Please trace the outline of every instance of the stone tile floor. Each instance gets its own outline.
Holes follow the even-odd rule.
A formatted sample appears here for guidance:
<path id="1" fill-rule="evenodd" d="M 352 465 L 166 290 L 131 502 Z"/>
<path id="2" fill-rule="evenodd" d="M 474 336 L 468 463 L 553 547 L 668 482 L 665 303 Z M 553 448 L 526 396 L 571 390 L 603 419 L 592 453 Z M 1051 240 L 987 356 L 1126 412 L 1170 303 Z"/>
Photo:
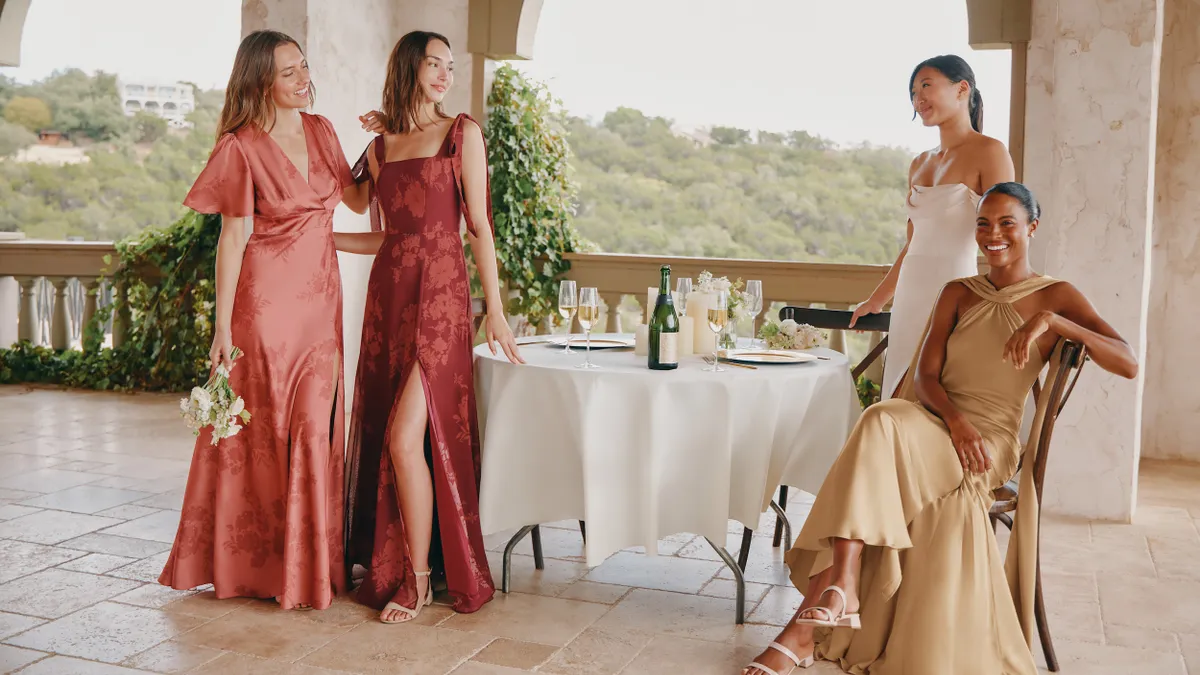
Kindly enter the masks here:
<path id="1" fill-rule="evenodd" d="M 547 570 L 535 573 L 527 541 L 515 558 L 514 593 L 497 599 L 475 615 L 456 615 L 443 605 L 426 609 L 416 625 L 386 626 L 374 621 L 374 613 L 344 597 L 323 612 L 281 612 L 270 601 L 214 600 L 210 591 L 171 591 L 154 584 L 173 538 L 193 440 L 177 418 L 177 396 L 104 394 L 0 386 L 0 671 L 36 675 L 115 675 L 141 672 L 248 674 L 390 673 L 492 675 L 527 672 L 583 675 L 669 673 L 733 675 L 770 640 L 799 604 L 800 594 L 788 585 L 781 554 L 766 537 L 756 537 L 748 571 L 748 624 L 734 626 L 731 576 L 703 540 L 681 534 L 660 542 L 660 557 L 649 558 L 636 550 L 621 552 L 591 571 L 581 562 L 582 542 L 571 524 L 543 528 Z M 1046 517 L 1042 568 L 1051 623 L 1065 674 L 1200 674 L 1200 465 L 1143 462 L 1137 523 L 1124 525 Z M 802 495 L 787 506 L 797 523 L 804 517 L 809 497 Z M 506 536 L 488 538 L 495 571 Z M 740 526 L 731 523 L 730 547 L 736 546 Z M 838 672 L 827 663 L 809 672 Z"/>

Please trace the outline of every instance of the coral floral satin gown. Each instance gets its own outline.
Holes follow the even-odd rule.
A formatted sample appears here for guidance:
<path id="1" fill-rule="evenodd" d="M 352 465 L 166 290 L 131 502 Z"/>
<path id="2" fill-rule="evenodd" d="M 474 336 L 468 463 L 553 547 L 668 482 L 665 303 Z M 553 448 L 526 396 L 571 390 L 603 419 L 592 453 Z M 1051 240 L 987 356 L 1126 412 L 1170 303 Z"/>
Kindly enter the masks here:
<path id="1" fill-rule="evenodd" d="M 460 224 L 466 209 L 462 186 L 463 126 L 469 118 L 462 114 L 455 119 L 435 156 L 385 162 L 383 136 L 376 138 L 353 169 L 356 179 L 371 181 L 373 226 L 379 230 L 378 212 L 383 211 L 386 232 L 369 277 L 348 451 L 348 564 L 359 564 L 368 569 L 357 594 L 360 602 L 380 610 L 391 600 L 412 608 L 417 600 L 413 565 L 409 558 L 390 457 L 386 449 L 386 434 L 405 383 L 418 369 L 422 375 L 428 411 L 426 458 L 431 468 L 435 505 L 430 563 L 436 579 L 443 574 L 456 612 L 473 613 L 492 598 L 494 589 L 481 533 L 478 506 L 480 451 L 474 392 L 472 310 Z M 467 228 L 478 222 L 491 226 L 490 197 L 487 214 L 467 214 Z M 378 179 L 371 179 L 366 153 L 374 151 L 379 167 Z"/>
<path id="2" fill-rule="evenodd" d="M 217 597 L 278 597 L 283 608 L 305 605 L 328 608 L 334 595 L 345 588 L 343 504 L 344 414 L 342 400 L 342 297 L 338 264 L 332 240 L 332 215 L 352 177 L 331 123 L 325 118 L 301 113 L 308 157 L 307 181 L 269 134 L 248 127 L 222 136 L 183 204 L 199 212 L 253 218 L 253 232 L 246 246 L 232 312 L 232 343 L 244 352 L 231 371 L 230 382 L 253 416 L 241 433 L 212 446 L 210 431 L 201 432 L 195 447 L 176 538 L 159 583 L 183 590 L 213 583 Z"/>

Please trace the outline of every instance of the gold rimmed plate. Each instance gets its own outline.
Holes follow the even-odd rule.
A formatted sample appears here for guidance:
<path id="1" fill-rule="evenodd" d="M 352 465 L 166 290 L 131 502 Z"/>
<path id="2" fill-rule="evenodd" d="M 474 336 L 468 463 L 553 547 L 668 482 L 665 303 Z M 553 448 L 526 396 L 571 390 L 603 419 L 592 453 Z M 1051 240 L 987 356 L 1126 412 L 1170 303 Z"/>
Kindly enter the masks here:
<path id="1" fill-rule="evenodd" d="M 607 338 L 593 337 L 590 342 L 592 350 L 631 349 L 636 345 L 633 339 Z M 565 345 L 574 350 L 586 350 L 588 342 L 584 336 L 571 336 L 568 342 L 559 337 L 548 345 L 562 349 Z"/>
<path id="2" fill-rule="evenodd" d="M 783 350 L 772 350 L 738 349 L 736 350 L 723 350 L 720 354 L 721 359 L 735 363 L 754 365 L 792 365 L 810 362 L 818 360 L 815 355 L 799 351 Z"/>

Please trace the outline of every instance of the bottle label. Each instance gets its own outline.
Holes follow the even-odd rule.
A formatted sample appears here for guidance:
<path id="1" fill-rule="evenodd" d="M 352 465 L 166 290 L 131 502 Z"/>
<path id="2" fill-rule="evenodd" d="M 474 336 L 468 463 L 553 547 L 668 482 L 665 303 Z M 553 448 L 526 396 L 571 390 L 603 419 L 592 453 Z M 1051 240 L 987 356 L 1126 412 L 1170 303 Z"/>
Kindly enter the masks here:
<path id="1" fill-rule="evenodd" d="M 658 360 L 660 364 L 678 364 L 678 332 L 662 332 L 659 337 L 659 358 Z"/>

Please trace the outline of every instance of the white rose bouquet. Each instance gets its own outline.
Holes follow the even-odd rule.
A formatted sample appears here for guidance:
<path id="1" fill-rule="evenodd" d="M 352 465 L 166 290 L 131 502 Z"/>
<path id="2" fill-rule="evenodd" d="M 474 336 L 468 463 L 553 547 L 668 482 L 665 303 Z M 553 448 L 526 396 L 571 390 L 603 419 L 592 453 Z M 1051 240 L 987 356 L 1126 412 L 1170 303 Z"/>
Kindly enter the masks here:
<path id="1" fill-rule="evenodd" d="M 223 365 L 218 365 L 210 379 L 202 386 L 193 388 L 188 398 L 181 399 L 180 406 L 182 415 L 186 424 L 197 437 L 203 427 L 213 426 L 212 444 L 216 445 L 219 440 L 237 435 L 243 427 L 251 418 L 250 412 L 246 410 L 243 399 L 235 393 L 229 383 L 229 371 Z M 230 357 L 235 361 L 243 354 L 239 348 L 233 347 Z"/>
<path id="2" fill-rule="evenodd" d="M 770 349 L 796 350 L 805 350 L 823 345 L 827 338 L 824 332 L 808 324 L 799 324 L 790 318 L 782 322 L 771 320 L 764 322 L 759 332 L 759 337 L 764 340 Z"/>
<path id="3" fill-rule="evenodd" d="M 723 291 L 728 292 L 728 319 L 734 322 L 740 322 L 748 317 L 748 309 L 743 289 L 744 283 L 740 278 L 736 282 L 732 282 L 726 277 L 714 277 L 709 271 L 702 271 L 694 285 L 693 292 L 712 293 Z"/>

